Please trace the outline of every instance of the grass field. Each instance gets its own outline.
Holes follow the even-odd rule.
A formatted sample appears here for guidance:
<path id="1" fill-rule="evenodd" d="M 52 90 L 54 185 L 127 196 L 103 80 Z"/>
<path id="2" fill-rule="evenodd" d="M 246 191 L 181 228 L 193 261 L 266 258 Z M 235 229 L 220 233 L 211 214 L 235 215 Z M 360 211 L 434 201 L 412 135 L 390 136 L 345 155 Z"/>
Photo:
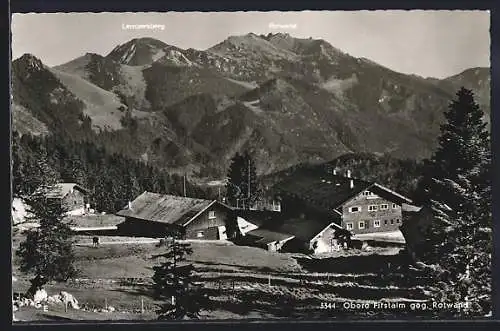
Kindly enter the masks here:
<path id="1" fill-rule="evenodd" d="M 383 300 L 390 301 L 417 300 L 426 299 L 413 279 L 411 285 L 400 271 L 387 269 L 387 261 L 397 261 L 393 251 L 386 250 L 387 255 L 375 255 L 316 258 L 312 259 L 304 255 L 268 252 L 258 248 L 206 242 L 192 242 L 193 254 L 189 257 L 204 282 L 204 287 L 210 297 L 211 303 L 203 312 L 203 318 L 214 319 L 283 318 L 287 317 L 306 318 L 387 318 L 394 316 L 394 312 L 378 311 L 372 312 L 341 309 L 341 303 L 346 301 L 368 303 Z M 165 250 L 152 244 L 120 244 L 116 245 L 103 245 L 99 248 L 76 246 L 77 266 L 80 271 L 79 279 L 64 283 L 57 283 L 46 286 L 47 294 L 52 295 L 64 290 L 74 295 L 82 306 L 92 309 L 104 307 L 106 303 L 116 308 L 117 312 L 104 314 L 72 311 L 66 312 L 50 308 L 48 314 L 41 311 L 35 314 L 26 313 L 24 307 L 14 314 L 20 320 L 47 319 L 82 319 L 87 320 L 114 319 L 154 319 L 157 302 L 152 298 L 151 287 L 152 266 L 156 263 L 152 256 Z M 16 258 L 14 258 L 13 274 L 18 279 L 13 284 L 14 292 L 23 292 L 29 287 L 28 276 L 18 272 Z M 321 302 L 338 302 L 340 308 L 333 310 L 321 309 Z M 146 311 L 140 314 L 141 300 Z M 407 316 L 407 311 L 401 311 L 399 317 Z M 347 262 L 354 257 L 353 263 Z"/>
<path id="2" fill-rule="evenodd" d="M 124 218 L 119 216 L 113 215 L 107 215 L 94 214 L 96 215 L 74 216 L 69 216 L 67 219 L 68 222 L 71 222 L 71 225 L 78 227 L 88 227 L 109 226 L 117 225 L 125 220 Z"/>

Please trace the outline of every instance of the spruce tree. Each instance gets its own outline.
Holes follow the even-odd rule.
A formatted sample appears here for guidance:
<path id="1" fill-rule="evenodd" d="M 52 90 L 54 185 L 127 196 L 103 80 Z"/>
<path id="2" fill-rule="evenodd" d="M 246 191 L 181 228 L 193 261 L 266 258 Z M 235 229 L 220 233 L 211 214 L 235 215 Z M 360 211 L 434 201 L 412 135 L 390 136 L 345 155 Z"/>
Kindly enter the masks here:
<path id="1" fill-rule="evenodd" d="M 181 233 L 173 233 L 171 238 L 166 238 L 167 252 L 153 256 L 154 259 L 160 258 L 164 260 L 158 265 L 153 267 L 154 272 L 153 279 L 154 284 L 153 287 L 155 298 L 163 301 L 157 312 L 160 319 L 181 319 L 190 318 L 195 319 L 199 318 L 200 309 L 205 306 L 208 299 L 207 295 L 203 293 L 201 284 L 197 282 L 192 263 L 186 262 L 186 257 L 192 253 L 192 249 L 189 243 L 180 243 L 177 239 L 181 237 Z"/>
<path id="2" fill-rule="evenodd" d="M 487 123 L 483 121 L 484 114 L 475 101 L 473 92 L 462 87 L 457 93 L 457 98 L 451 102 L 448 111 L 444 114 L 446 121 L 441 127 L 441 133 L 436 151 L 430 159 L 425 161 L 425 174 L 420 186 L 422 202 L 428 202 L 431 197 L 436 198 L 439 192 L 430 192 L 430 188 L 433 184 L 433 178 L 441 179 L 445 178 L 456 180 L 460 174 L 470 180 L 475 189 L 486 192 L 490 186 L 490 175 L 491 151 L 489 134 L 486 128 Z M 446 199 L 446 195 L 441 198 Z"/>
<path id="3" fill-rule="evenodd" d="M 20 259 L 20 270 L 24 272 L 33 274 L 32 284 L 27 293 L 30 297 L 46 283 L 50 281 L 66 281 L 70 278 L 76 275 L 77 270 L 74 266 L 75 256 L 73 250 L 73 243 L 71 230 L 69 225 L 63 222 L 66 212 L 59 199 L 53 199 L 48 196 L 49 192 L 54 193 L 55 189 L 56 179 L 43 158 L 38 161 L 39 167 L 42 171 L 41 183 L 36 191 L 25 199 L 29 207 L 30 219 L 39 223 L 39 227 L 28 231 L 25 241 L 21 243 L 19 249 L 15 252 Z"/>
<path id="4" fill-rule="evenodd" d="M 226 196 L 228 204 L 232 206 L 237 206 L 239 200 L 244 196 L 242 191 L 241 186 L 243 179 L 242 168 L 244 164 L 244 158 L 238 153 L 236 153 L 231 160 L 231 164 L 230 164 L 227 177 L 226 192 Z"/>
<path id="5" fill-rule="evenodd" d="M 245 152 L 242 156 L 238 153 L 232 158 L 228 173 L 228 182 L 226 186 L 226 195 L 229 204 L 233 206 L 244 207 L 247 209 L 253 206 L 261 194 L 261 192 L 258 186 L 256 170 L 256 166 L 254 161 L 248 152 Z"/>
<path id="6" fill-rule="evenodd" d="M 422 202 L 431 207 L 434 214 L 434 220 L 421 234 L 424 240 L 419 257 L 421 261 L 433 266 L 435 272 L 429 274 L 435 299 L 451 302 L 469 302 L 472 306 L 459 313 L 460 315 L 483 316 L 491 310 L 491 254 L 492 250 L 491 235 L 491 196 L 490 171 L 491 167 L 490 144 L 482 112 L 474 100 L 473 93 L 469 90 L 462 88 L 457 93 L 457 98 L 450 105 L 449 111 L 445 113 L 447 122 L 441 126 L 441 134 L 438 147 L 431 159 L 426 162 L 426 172 L 420 186 L 422 197 Z M 452 315 L 459 314 L 456 310 L 448 312 Z"/>

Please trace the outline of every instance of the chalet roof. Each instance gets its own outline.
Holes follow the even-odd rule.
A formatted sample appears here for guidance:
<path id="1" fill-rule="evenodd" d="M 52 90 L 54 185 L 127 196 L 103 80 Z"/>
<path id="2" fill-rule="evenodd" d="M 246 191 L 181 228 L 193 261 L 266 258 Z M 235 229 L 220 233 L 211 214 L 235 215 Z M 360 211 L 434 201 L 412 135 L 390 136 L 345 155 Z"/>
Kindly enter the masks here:
<path id="1" fill-rule="evenodd" d="M 87 193 L 87 190 L 78 184 L 76 183 L 59 183 L 54 186 L 54 187 L 47 191 L 46 196 L 48 198 L 62 198 L 74 190 L 78 190 L 82 192 Z"/>
<path id="2" fill-rule="evenodd" d="M 269 244 L 269 243 L 282 241 L 284 240 L 293 238 L 294 236 L 290 234 L 277 232 L 268 230 L 266 229 L 256 229 L 251 231 L 250 230 L 247 234 L 255 237 L 259 237 L 261 239 L 256 240 L 256 242 L 265 244 Z"/>
<path id="3" fill-rule="evenodd" d="M 419 211 L 423 208 L 421 207 L 409 204 L 402 204 L 402 208 L 401 208 L 403 212 L 414 213 L 420 212 Z"/>
<path id="4" fill-rule="evenodd" d="M 184 226 L 199 213 L 200 213 L 216 202 L 211 200 L 199 199 L 154 193 L 148 192 L 144 192 L 131 202 L 131 209 L 127 207 L 116 214 L 125 217 L 131 217 L 144 220 L 179 225 Z"/>
<path id="5" fill-rule="evenodd" d="M 282 218 L 282 214 L 279 212 L 268 211 L 254 210 L 236 210 L 236 214 L 243 219 L 248 222 L 260 227 L 268 224 L 273 223 Z"/>
<path id="6" fill-rule="evenodd" d="M 357 178 L 350 178 L 342 176 L 325 173 L 318 174 L 318 172 L 307 170 L 302 170 L 291 177 L 282 181 L 275 185 L 274 190 L 275 194 L 295 197 L 315 207 L 330 210 L 337 209 L 345 203 L 365 190 L 368 190 L 389 200 L 400 203 L 409 203 L 411 200 L 379 184 L 362 180 Z M 353 187 L 350 186 L 352 181 Z"/>
<path id="7" fill-rule="evenodd" d="M 290 218 L 283 221 L 280 226 L 273 230 L 280 232 L 293 234 L 297 238 L 306 242 L 310 241 L 331 224 L 336 224 L 333 220 L 305 217 L 301 217 L 297 218 Z M 338 217 L 339 219 L 337 221 L 341 220 L 339 215 Z"/>

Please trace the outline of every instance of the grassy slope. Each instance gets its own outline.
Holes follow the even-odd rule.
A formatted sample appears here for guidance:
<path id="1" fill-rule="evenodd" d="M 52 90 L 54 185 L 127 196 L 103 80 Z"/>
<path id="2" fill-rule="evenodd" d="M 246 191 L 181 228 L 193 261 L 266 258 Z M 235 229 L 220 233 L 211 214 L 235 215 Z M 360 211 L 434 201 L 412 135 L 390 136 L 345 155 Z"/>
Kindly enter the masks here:
<path id="1" fill-rule="evenodd" d="M 24 107 L 20 105 L 13 103 L 12 106 L 12 121 L 13 129 L 24 134 L 29 133 L 35 135 L 45 135 L 49 133 L 49 129 L 47 128 L 46 124 L 37 119 L 33 114 Z"/>
<path id="2" fill-rule="evenodd" d="M 316 274 L 327 266 L 336 266 L 336 259 L 310 260 L 301 255 L 272 253 L 256 248 L 240 246 L 218 245 L 211 243 L 192 243 L 194 252 L 190 258 L 195 264 L 196 270 L 201 276 L 211 300 L 210 309 L 203 311 L 204 318 L 215 319 L 238 318 L 261 318 L 302 317 L 317 318 L 334 317 L 338 318 L 369 317 L 365 312 L 325 311 L 318 309 L 321 302 L 342 302 L 346 300 L 361 302 L 374 302 L 384 298 L 388 300 L 401 300 L 405 298 L 421 299 L 422 295 L 416 287 L 410 287 L 407 281 L 396 271 L 381 272 L 384 264 L 372 263 L 368 266 L 360 260 L 365 258 L 380 259 L 375 256 L 358 257 L 358 262 L 364 268 L 353 268 L 351 272 L 341 271 L 347 266 L 349 257 L 342 259 L 342 267 L 336 273 Z M 103 246 L 97 249 L 90 247 L 76 247 L 78 266 L 82 271 L 80 282 L 60 283 L 53 284 L 47 287 L 49 295 L 65 290 L 75 295 L 80 303 L 88 307 L 103 307 L 105 300 L 119 311 L 128 311 L 127 319 L 154 318 L 155 301 L 151 296 L 151 290 L 148 285 L 130 284 L 122 283 L 127 278 L 142 278 L 147 284 L 152 274 L 151 268 L 155 263 L 151 255 L 165 250 L 149 244 Z M 18 279 L 13 285 L 15 291 L 23 291 L 28 287 L 27 277 L 16 270 L 17 260 L 14 259 L 14 274 Z M 73 318 L 90 319 L 100 319 L 105 317 L 75 312 Z M 135 313 L 140 307 L 141 297 L 149 317 Z M 117 312 L 106 316 L 111 320 L 120 318 Z M 388 261 L 394 259 L 390 254 L 379 258 Z M 387 313 L 380 312 L 379 316 L 387 317 Z M 271 276 L 271 286 L 267 285 Z M 94 281 L 84 280 L 88 277 Z"/>
<path id="3" fill-rule="evenodd" d="M 69 74 L 55 69 L 51 69 L 51 72 L 78 98 L 84 102 L 86 107 L 84 111 L 86 115 L 91 117 L 93 125 L 103 129 L 105 128 L 115 130 L 121 129 L 122 127 L 120 120 L 122 116 L 122 112 L 118 108 L 122 105 L 113 93 L 100 88 L 93 84 L 76 75 Z"/>

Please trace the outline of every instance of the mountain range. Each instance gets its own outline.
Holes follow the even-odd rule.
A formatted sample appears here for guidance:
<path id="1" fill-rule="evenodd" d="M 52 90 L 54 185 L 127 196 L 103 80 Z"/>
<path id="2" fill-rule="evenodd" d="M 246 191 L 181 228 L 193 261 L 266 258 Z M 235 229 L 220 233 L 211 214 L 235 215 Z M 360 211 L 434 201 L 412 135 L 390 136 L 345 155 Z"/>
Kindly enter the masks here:
<path id="1" fill-rule="evenodd" d="M 250 34 L 233 36 L 205 50 L 183 49 L 152 38 L 138 38 L 117 46 L 107 55 L 88 53 L 59 66 L 50 67 L 31 54 L 25 54 L 12 62 L 12 108 L 13 128 L 20 133 L 38 135 L 57 133 L 74 140 L 89 139 L 113 152 L 154 164 L 173 172 L 186 172 L 197 178 L 222 178 L 232 157 L 237 151 L 249 150 L 255 157 L 258 174 L 268 174 L 301 163 L 322 163 L 347 153 L 359 152 L 380 155 L 387 154 L 397 158 L 421 159 L 429 156 L 435 146 L 443 114 L 460 86 L 472 89 L 488 121 L 490 112 L 490 68 L 471 68 L 446 79 L 427 78 L 399 73 L 365 58 L 357 58 L 343 52 L 322 39 L 298 38 L 282 33 L 263 35 Z"/>

